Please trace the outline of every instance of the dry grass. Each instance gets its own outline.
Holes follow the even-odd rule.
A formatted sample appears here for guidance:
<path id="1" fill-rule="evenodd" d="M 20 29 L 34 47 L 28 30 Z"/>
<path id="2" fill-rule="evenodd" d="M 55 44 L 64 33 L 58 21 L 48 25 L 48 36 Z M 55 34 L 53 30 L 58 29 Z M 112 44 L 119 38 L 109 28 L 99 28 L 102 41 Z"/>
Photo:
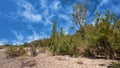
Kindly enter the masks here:
<path id="1" fill-rule="evenodd" d="M 77 62 L 77 64 L 83 64 L 83 61 L 79 58 Z"/>
<path id="2" fill-rule="evenodd" d="M 7 58 L 12 58 L 21 56 L 26 55 L 26 53 L 24 49 L 25 48 L 19 47 L 10 47 L 6 49 L 5 53 L 7 56 Z"/>
<path id="3" fill-rule="evenodd" d="M 5 47 L 1 46 L 0 45 L 0 49 L 3 49 Z"/>
<path id="4" fill-rule="evenodd" d="M 45 52 L 47 55 L 48 56 L 53 56 L 53 55 L 49 50 L 45 50 Z"/>

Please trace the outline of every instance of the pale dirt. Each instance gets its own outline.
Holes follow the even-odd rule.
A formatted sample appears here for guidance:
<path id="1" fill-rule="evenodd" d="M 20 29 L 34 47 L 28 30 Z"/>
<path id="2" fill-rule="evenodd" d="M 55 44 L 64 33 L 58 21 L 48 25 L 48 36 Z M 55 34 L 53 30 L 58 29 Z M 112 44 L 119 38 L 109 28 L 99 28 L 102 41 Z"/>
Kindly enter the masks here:
<path id="1" fill-rule="evenodd" d="M 51 54 L 49 53 L 40 53 L 38 56 L 34 57 L 28 57 L 28 58 L 27 60 L 23 60 L 23 62 L 25 63 L 21 64 L 21 59 L 20 57 L 16 58 L 7 59 L 5 54 L 4 53 L 5 49 L 0 49 L 0 68 L 108 68 L 109 64 L 111 64 L 111 62 L 115 62 L 115 60 L 110 60 L 100 59 L 96 59 L 82 58 L 78 57 L 80 58 L 74 58 L 67 56 L 51 56 Z"/>

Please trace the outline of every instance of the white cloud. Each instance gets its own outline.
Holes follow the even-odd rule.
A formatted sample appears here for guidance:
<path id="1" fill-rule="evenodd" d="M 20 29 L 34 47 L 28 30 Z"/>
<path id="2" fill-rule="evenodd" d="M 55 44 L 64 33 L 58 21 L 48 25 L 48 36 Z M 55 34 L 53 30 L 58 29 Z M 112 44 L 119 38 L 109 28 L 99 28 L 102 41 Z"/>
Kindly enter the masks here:
<path id="1" fill-rule="evenodd" d="M 32 42 L 30 41 L 42 39 L 47 36 L 43 33 L 44 34 L 39 34 L 34 31 L 33 30 L 33 34 L 32 35 L 27 37 L 27 42 Z"/>
<path id="2" fill-rule="evenodd" d="M 93 25 L 97 24 L 96 23 L 96 20 L 94 20 L 90 23 Z"/>
<path id="3" fill-rule="evenodd" d="M 50 24 L 48 25 L 52 24 L 52 21 L 51 20 L 54 16 L 54 14 L 53 14 L 49 16 L 48 16 L 45 21 L 45 25 L 47 25 Z"/>
<path id="4" fill-rule="evenodd" d="M 67 15 L 71 14 L 72 10 L 72 6 L 67 6 L 64 8 L 62 9 L 65 9 L 60 11 L 67 11 L 66 15 L 63 14 L 58 14 L 60 9 L 61 9 L 62 6 L 60 0 L 56 0 L 50 3 L 49 2 L 49 7 L 47 4 L 48 0 L 39 0 L 40 2 L 40 8 L 36 9 L 36 6 L 32 5 L 32 3 L 31 3 L 27 0 L 11 0 L 16 3 L 18 7 L 17 13 L 23 20 L 21 21 L 38 23 L 40 22 L 47 26 L 52 24 L 53 18 L 57 17 L 57 18 L 59 17 L 65 19 L 68 23 L 70 25 L 64 26 L 63 24 L 63 26 L 65 29 L 65 33 L 68 34 L 69 32 L 69 27 L 67 26 L 71 25 L 70 17 L 68 16 Z M 30 41 L 41 39 L 46 37 L 46 33 L 43 33 L 47 30 L 49 31 L 51 27 L 49 29 L 47 28 L 43 29 L 41 28 L 42 30 L 46 30 L 42 33 L 38 33 L 34 31 L 35 26 L 34 28 L 32 25 L 34 24 L 29 24 L 28 27 L 30 30 L 33 30 L 33 34 L 31 35 L 25 36 L 22 34 L 15 31 L 12 31 L 12 32 L 15 36 L 17 39 L 18 40 L 14 40 L 12 41 L 14 45 L 24 44 L 22 43 L 27 42 L 32 42 Z M 61 22 L 60 20 L 59 22 Z M 38 13 L 39 12 L 41 13 Z"/>
<path id="5" fill-rule="evenodd" d="M 42 13 L 42 15 L 45 19 L 46 20 L 42 21 L 42 23 L 43 21 L 45 26 L 53 24 L 52 23 L 52 21 L 51 21 L 54 16 L 55 16 L 54 13 L 50 13 L 50 11 L 47 7 Z"/>
<path id="6" fill-rule="evenodd" d="M 98 8 L 104 4 L 106 4 L 110 1 L 108 0 L 102 0 L 102 1 L 97 7 L 97 9 L 100 9 Z"/>
<path id="7" fill-rule="evenodd" d="M 32 36 L 28 36 L 28 40 L 29 42 L 35 40 L 37 40 L 41 37 L 35 32 L 34 31 Z"/>
<path id="8" fill-rule="evenodd" d="M 16 0 L 14 1 L 17 5 L 18 6 L 21 8 L 23 8 L 28 11 L 33 10 L 31 11 L 35 10 L 32 4 L 24 0 Z"/>
<path id="9" fill-rule="evenodd" d="M 15 35 L 16 39 L 17 40 L 13 40 L 12 43 L 14 45 L 19 45 L 23 44 L 24 38 L 24 36 L 20 33 L 15 32 L 17 31 L 11 30 L 14 35 Z"/>
<path id="10" fill-rule="evenodd" d="M 24 11 L 22 15 L 23 17 L 24 15 L 24 19 L 25 18 L 29 21 L 37 23 L 41 21 L 42 20 L 42 16 L 39 14 L 33 14 L 32 12 L 28 11 Z"/>
<path id="11" fill-rule="evenodd" d="M 13 40 L 12 43 L 12 45 L 21 45 L 25 43 L 19 41 Z"/>
<path id="12" fill-rule="evenodd" d="M 60 9 L 62 7 L 61 2 L 60 0 L 55 0 L 50 3 L 49 2 L 48 4 L 49 0 L 39 0 L 40 2 L 40 7 L 46 10 L 47 9 L 55 10 L 55 11 Z M 70 7 L 72 7 L 71 5 Z M 67 10 L 67 9 L 66 8 L 66 10 Z M 69 11 L 68 10 L 68 12 L 69 12 Z"/>
<path id="13" fill-rule="evenodd" d="M 49 4 L 50 6 L 47 5 L 47 1 L 49 0 L 40 0 L 40 2 L 41 8 L 45 8 L 43 10 L 43 12 L 41 12 L 42 16 L 46 19 L 45 20 L 41 22 L 45 22 L 44 23 L 45 26 L 50 25 L 52 24 L 52 20 L 55 15 L 54 13 L 58 12 L 58 10 L 62 7 L 60 1 L 58 0 L 54 1 Z M 52 11 L 54 12 L 51 12 Z"/>
<path id="14" fill-rule="evenodd" d="M 50 8 L 51 6 L 51 9 L 56 10 L 58 10 L 62 7 L 60 1 L 55 1 L 51 4 Z"/>
<path id="15" fill-rule="evenodd" d="M 25 37 L 20 33 L 15 32 L 17 31 L 11 30 L 13 34 L 14 34 L 17 39 L 16 40 L 12 40 L 12 44 L 15 45 L 21 45 L 25 43 L 26 42 L 31 42 L 32 41 L 41 39 L 46 38 L 46 37 L 45 33 L 42 33 L 38 34 L 37 32 L 33 31 L 31 32 L 34 34 L 30 35 L 29 35 Z M 4 43 L 4 39 L 3 41 L 0 41 L 0 44 L 3 44 Z"/>
<path id="16" fill-rule="evenodd" d="M 38 23 L 42 20 L 42 15 L 38 13 L 37 12 L 37 11 L 31 3 L 23 0 L 15 0 L 17 1 L 12 1 L 15 2 L 17 4 L 18 8 L 18 12 L 17 12 L 19 16 L 23 17 L 23 20 L 31 22 Z"/>
<path id="17" fill-rule="evenodd" d="M 59 17 L 66 20 L 67 22 L 69 19 L 69 17 L 68 16 L 63 14 L 59 14 Z"/>
<path id="18" fill-rule="evenodd" d="M 46 6 L 47 4 L 47 0 L 40 0 L 41 9 L 42 8 L 48 7 Z"/>
<path id="19" fill-rule="evenodd" d="M 11 30 L 13 34 L 14 34 L 18 41 L 22 41 L 24 38 L 22 34 L 20 34 L 13 30 Z"/>
<path id="20" fill-rule="evenodd" d="M 6 44 L 8 41 L 4 39 L 0 40 L 0 46 Z"/>
<path id="21" fill-rule="evenodd" d="M 70 29 L 66 28 L 64 29 L 65 35 L 69 34 L 69 30 Z"/>

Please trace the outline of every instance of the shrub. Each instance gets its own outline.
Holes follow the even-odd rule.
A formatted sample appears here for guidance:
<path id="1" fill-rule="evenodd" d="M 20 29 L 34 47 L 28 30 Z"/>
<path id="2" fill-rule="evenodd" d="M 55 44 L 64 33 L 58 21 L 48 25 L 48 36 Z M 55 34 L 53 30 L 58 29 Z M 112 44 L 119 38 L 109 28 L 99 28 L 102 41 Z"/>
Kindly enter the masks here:
<path id="1" fill-rule="evenodd" d="M 112 62 L 111 67 L 112 68 L 120 68 L 120 63 Z"/>
<path id="2" fill-rule="evenodd" d="M 78 46 L 74 45 L 73 41 L 72 36 L 68 35 L 70 34 L 66 35 L 65 34 L 63 28 L 60 29 L 60 32 L 57 32 L 56 26 L 56 22 L 55 21 L 52 27 L 52 33 L 50 38 L 48 42 L 48 47 L 50 47 L 50 49 L 53 53 L 54 55 L 58 54 L 56 55 L 66 55 L 77 56 L 78 51 L 77 53 L 77 47 Z"/>
<path id="3" fill-rule="evenodd" d="M 0 49 L 3 49 L 3 46 L 0 46 Z"/>
<path id="4" fill-rule="evenodd" d="M 37 56 L 38 54 L 35 47 L 31 47 L 31 52 L 32 56 Z"/>
<path id="5" fill-rule="evenodd" d="M 7 50 L 5 52 L 7 56 L 7 58 L 11 58 L 21 56 L 26 55 L 26 54 L 25 50 L 21 47 L 11 47 L 7 48 Z"/>
<path id="6" fill-rule="evenodd" d="M 53 44 L 50 46 L 50 48 L 54 55 L 55 54 L 60 55 L 64 55 L 77 56 L 78 55 L 77 46 L 76 46 L 71 42 L 70 37 L 66 37 L 68 36 L 60 38 L 59 38 L 56 40 L 52 39 L 51 43 Z"/>

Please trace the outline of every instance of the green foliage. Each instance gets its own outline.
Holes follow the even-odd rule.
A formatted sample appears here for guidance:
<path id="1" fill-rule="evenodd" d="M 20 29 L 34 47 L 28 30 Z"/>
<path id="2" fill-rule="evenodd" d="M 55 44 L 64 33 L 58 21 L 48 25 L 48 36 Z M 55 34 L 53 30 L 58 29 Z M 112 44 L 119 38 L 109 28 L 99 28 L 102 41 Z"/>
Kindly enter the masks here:
<path id="1" fill-rule="evenodd" d="M 86 24 L 86 19 L 88 7 L 88 0 L 86 0 L 86 4 L 85 5 L 80 2 L 79 3 L 74 5 L 73 10 L 73 14 L 72 12 L 73 19 L 76 25 L 78 26 L 76 28 L 80 29 L 78 31 L 78 34 L 79 32 L 82 39 L 83 41 L 85 38 L 85 29 L 84 28 Z"/>
<path id="2" fill-rule="evenodd" d="M 111 68 L 119 68 L 120 67 L 120 63 L 113 62 L 111 65 Z"/>
<path id="3" fill-rule="evenodd" d="M 54 54 L 67 55 L 76 56 L 76 47 L 74 46 L 69 38 L 70 37 L 63 37 L 65 38 L 60 38 L 56 41 L 53 42 L 53 44 L 52 48 L 51 48 Z"/>
<path id="4" fill-rule="evenodd" d="M 85 55 L 90 56 L 95 56 L 93 57 L 97 56 L 96 57 L 99 55 L 104 56 L 107 58 L 117 59 L 120 58 L 120 49 L 119 51 L 120 45 L 120 34 L 119 30 L 120 32 L 119 22 L 120 24 L 119 20 L 117 21 L 114 20 L 115 17 L 112 16 L 114 15 L 109 12 L 111 11 L 106 11 L 105 17 L 102 17 L 97 11 L 97 16 L 99 17 L 96 17 L 96 24 L 94 25 L 86 25 L 80 28 L 77 32 L 76 34 L 78 38 L 79 35 L 81 39 L 83 39 L 84 36 L 84 40 L 80 40 L 81 41 L 85 42 L 83 43 L 87 45 L 87 48 L 85 52 Z M 74 40 L 76 40 L 75 38 Z"/>
<path id="5" fill-rule="evenodd" d="M 108 9 L 104 15 L 101 15 L 97 10 L 94 24 L 86 24 L 85 20 L 86 21 L 87 20 L 86 18 L 88 7 L 88 1 L 86 1 L 86 5 L 84 5 L 81 3 L 75 4 L 73 10 L 73 14 L 72 14 L 74 21 L 76 25 L 72 25 L 75 26 L 73 29 L 77 27 L 79 29 L 77 30 L 76 30 L 75 34 L 71 35 L 69 34 L 65 35 L 64 30 L 63 28 L 59 29 L 57 29 L 57 22 L 55 21 L 52 26 L 51 36 L 48 38 L 40 40 L 36 40 L 30 43 L 26 43 L 22 46 L 26 47 L 30 47 L 32 48 L 32 52 L 33 56 L 35 56 L 37 55 L 36 51 L 36 47 L 44 47 L 50 49 L 54 54 L 63 55 L 68 55 L 75 56 L 79 55 L 93 57 L 103 56 L 109 59 L 120 59 L 120 20 L 116 19 L 115 14 L 111 14 L 111 13 Z M 11 48 L 7 50 L 8 54 L 8 55 L 13 56 L 11 57 L 16 56 L 16 52 L 18 52 L 15 48 Z M 9 47 L 8 44 L 7 46 Z M 10 50 L 10 54 L 9 52 Z M 57 31 L 58 30 L 60 31 Z"/>
<path id="6" fill-rule="evenodd" d="M 21 46 L 26 47 L 30 47 L 30 44 L 29 43 L 25 43 Z"/>
<path id="7" fill-rule="evenodd" d="M 68 35 L 70 34 L 65 35 L 64 30 L 65 29 L 61 28 L 59 33 L 57 30 L 57 26 L 56 28 L 57 22 L 54 22 L 53 24 L 50 38 L 47 38 L 45 39 L 32 42 L 31 44 L 36 46 L 41 45 L 44 47 L 48 47 L 54 54 L 65 55 L 69 55 L 74 56 L 78 55 L 85 56 L 94 57 L 103 56 L 109 59 L 109 58 L 114 59 L 120 59 L 120 20 L 115 20 L 115 19 L 114 15 L 109 12 L 111 11 L 106 11 L 105 15 L 103 16 L 101 16 L 99 12 L 96 13 L 97 17 L 94 25 L 93 24 L 89 24 L 81 25 L 80 22 L 77 21 L 77 17 L 75 17 L 73 16 L 78 24 L 79 24 L 80 29 L 78 29 L 74 35 Z M 74 13 L 75 12 L 79 9 L 82 10 L 86 10 L 86 8 L 81 5 L 77 5 L 73 8 L 75 9 Z M 82 19 L 85 20 L 85 18 Z M 86 11 L 81 11 L 84 12 Z M 39 43 L 41 44 L 38 44 Z M 34 49 L 33 50 L 34 52 Z"/>
<path id="8" fill-rule="evenodd" d="M 55 38 L 58 34 L 57 33 L 57 29 L 56 28 L 57 22 L 55 20 L 52 27 L 52 32 L 51 37 Z"/>
<path id="9" fill-rule="evenodd" d="M 54 54 L 63 55 L 67 55 L 76 56 L 77 55 L 77 51 L 75 50 L 77 50 L 75 44 L 74 46 L 71 40 L 71 36 L 69 35 L 65 35 L 64 32 L 63 28 L 60 29 L 60 32 L 55 31 L 57 30 L 56 27 L 56 23 L 53 24 L 52 32 L 51 36 L 49 40 L 49 43 L 48 43 L 50 47 L 50 49 Z"/>
<path id="10" fill-rule="evenodd" d="M 18 57 L 21 56 L 26 55 L 26 54 L 25 50 L 21 47 L 11 47 L 7 48 L 7 50 L 5 52 L 8 58 Z"/>

